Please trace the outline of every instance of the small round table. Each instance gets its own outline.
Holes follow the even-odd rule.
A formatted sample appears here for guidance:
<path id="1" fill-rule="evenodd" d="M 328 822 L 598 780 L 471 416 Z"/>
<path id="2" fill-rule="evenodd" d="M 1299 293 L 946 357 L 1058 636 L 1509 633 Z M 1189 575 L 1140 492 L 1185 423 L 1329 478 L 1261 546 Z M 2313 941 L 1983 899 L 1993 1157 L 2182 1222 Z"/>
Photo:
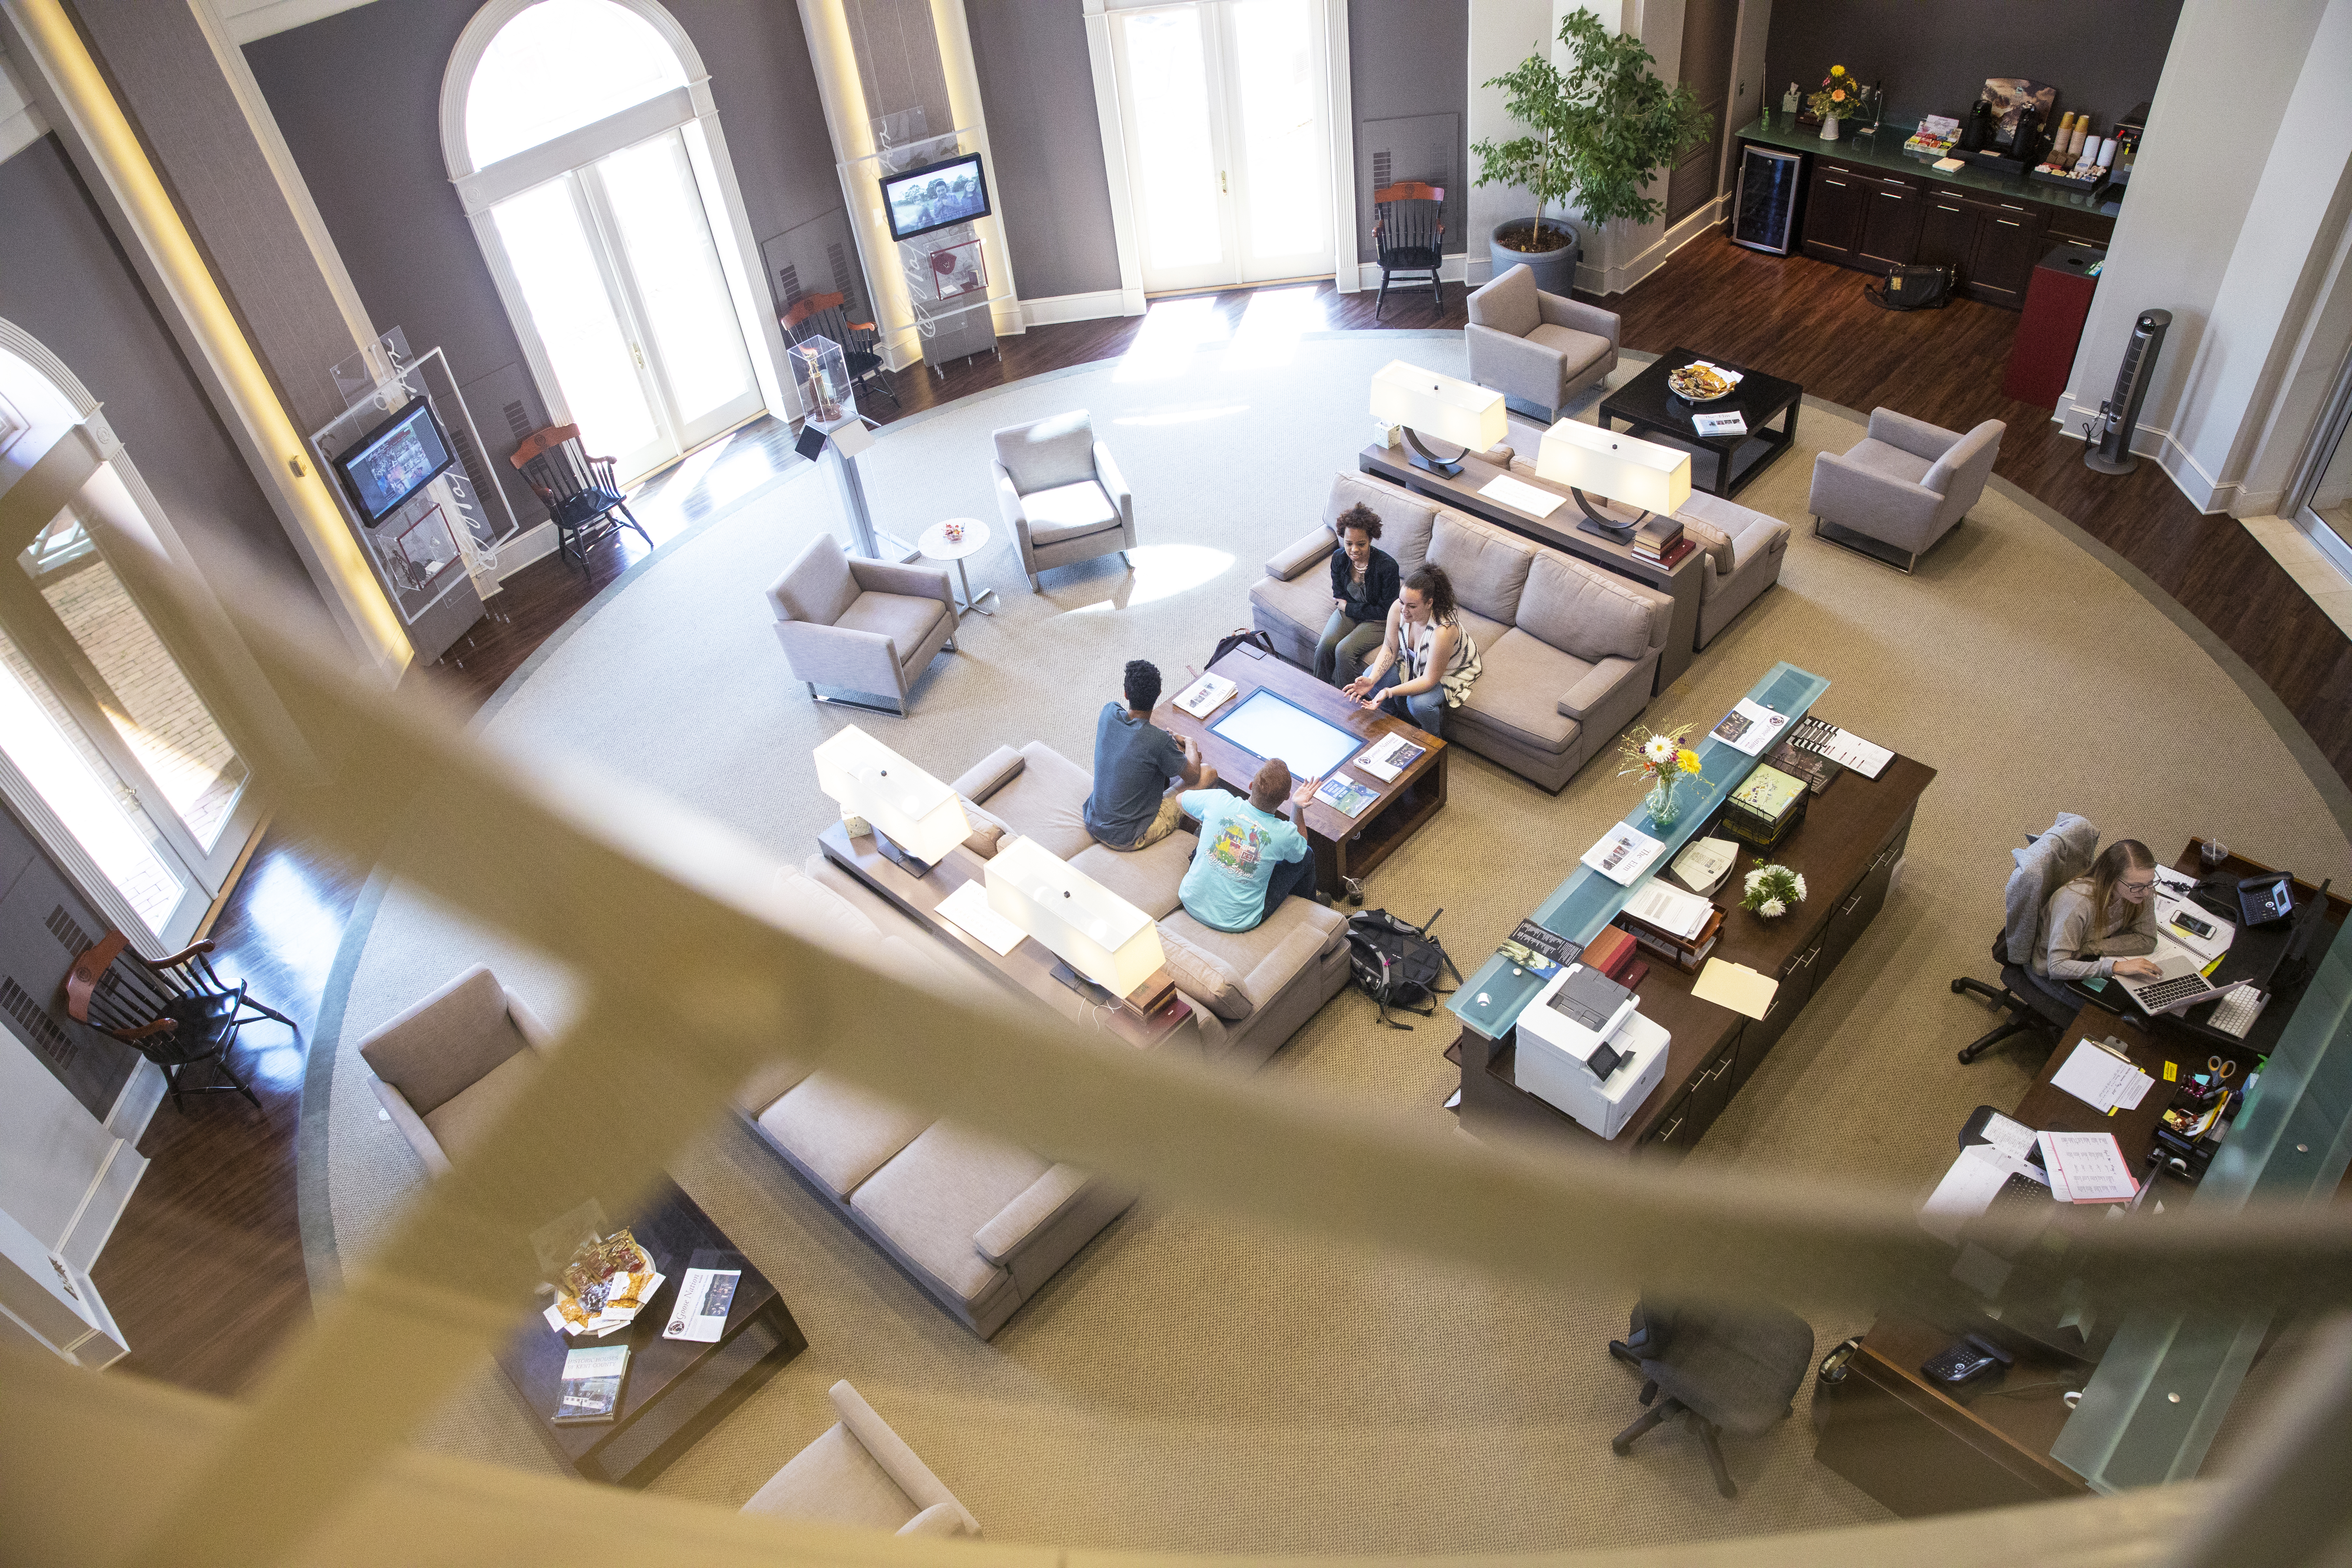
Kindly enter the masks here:
<path id="1" fill-rule="evenodd" d="M 965 602 L 957 605 L 959 616 L 969 611 L 992 616 L 994 612 L 984 607 L 983 600 L 996 595 L 993 589 L 984 590 L 975 597 L 971 591 L 965 560 L 990 546 L 992 533 L 985 521 L 972 518 L 959 518 L 941 521 L 922 532 L 916 542 L 923 557 L 956 563 Z M 961 537 L 950 540 L 945 531 L 950 523 L 961 526 Z"/>

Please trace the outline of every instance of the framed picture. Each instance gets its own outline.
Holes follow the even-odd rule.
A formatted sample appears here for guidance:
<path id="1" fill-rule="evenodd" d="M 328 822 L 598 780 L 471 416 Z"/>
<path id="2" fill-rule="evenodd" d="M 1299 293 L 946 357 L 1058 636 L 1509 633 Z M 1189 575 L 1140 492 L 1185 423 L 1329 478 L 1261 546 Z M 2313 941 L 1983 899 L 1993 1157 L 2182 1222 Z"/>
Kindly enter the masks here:
<path id="1" fill-rule="evenodd" d="M 931 251 L 929 259 L 934 299 L 945 300 L 987 289 L 987 283 L 982 241 L 976 237 Z"/>

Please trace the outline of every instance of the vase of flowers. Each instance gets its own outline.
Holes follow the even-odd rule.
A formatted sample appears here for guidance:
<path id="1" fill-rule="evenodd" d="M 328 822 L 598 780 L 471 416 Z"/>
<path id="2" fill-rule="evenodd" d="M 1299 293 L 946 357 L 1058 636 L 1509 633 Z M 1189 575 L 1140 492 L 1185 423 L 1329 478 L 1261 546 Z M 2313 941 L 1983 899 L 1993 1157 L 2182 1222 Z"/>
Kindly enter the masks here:
<path id="1" fill-rule="evenodd" d="M 1858 112 L 1861 89 L 1842 65 L 1833 65 L 1817 90 L 1808 97 L 1807 107 L 1821 119 L 1821 139 L 1833 141 L 1839 139 L 1841 120 Z"/>
<path id="2" fill-rule="evenodd" d="M 1766 919 L 1776 919 L 1804 900 L 1807 894 L 1805 880 L 1801 874 L 1778 864 L 1763 864 L 1750 871 L 1746 878 L 1741 907 Z"/>
<path id="3" fill-rule="evenodd" d="M 1679 817 L 1684 806 L 1676 786 L 1688 778 L 1702 791 L 1707 786 L 1697 776 L 1701 763 L 1697 754 L 1685 743 L 1693 725 L 1685 724 L 1666 731 L 1654 731 L 1638 725 L 1639 735 L 1629 734 L 1620 746 L 1624 763 L 1619 776 L 1639 776 L 1650 784 L 1643 804 L 1654 826 L 1661 830 L 1670 827 Z"/>

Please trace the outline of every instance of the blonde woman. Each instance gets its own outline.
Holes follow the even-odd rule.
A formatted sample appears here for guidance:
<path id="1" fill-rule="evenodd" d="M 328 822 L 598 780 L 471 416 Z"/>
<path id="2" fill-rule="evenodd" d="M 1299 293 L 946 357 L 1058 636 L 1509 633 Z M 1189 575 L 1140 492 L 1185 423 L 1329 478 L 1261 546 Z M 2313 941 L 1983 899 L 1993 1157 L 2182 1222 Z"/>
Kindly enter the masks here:
<path id="1" fill-rule="evenodd" d="M 2158 933 L 2154 899 L 2156 860 L 2141 842 L 2126 838 L 2108 845 L 2087 873 L 2053 890 L 2045 905 L 2032 961 L 2033 973 L 2059 983 L 2113 975 L 2129 979 L 2155 979 L 2162 973 L 2158 964 L 2145 955 L 2155 952 Z"/>

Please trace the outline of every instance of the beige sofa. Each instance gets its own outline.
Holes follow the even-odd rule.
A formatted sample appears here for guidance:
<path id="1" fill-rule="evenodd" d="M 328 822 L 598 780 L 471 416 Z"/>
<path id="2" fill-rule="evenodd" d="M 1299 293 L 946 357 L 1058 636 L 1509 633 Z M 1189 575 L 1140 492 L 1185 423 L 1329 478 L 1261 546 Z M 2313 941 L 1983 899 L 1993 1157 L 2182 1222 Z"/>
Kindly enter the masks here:
<path id="1" fill-rule="evenodd" d="M 1036 841 L 1156 921 L 1171 975 L 1193 1009 L 1203 1057 L 1250 1068 L 1262 1064 L 1348 983 L 1349 961 L 1345 918 L 1332 910 L 1300 898 L 1286 898 L 1260 925 L 1246 932 L 1228 933 L 1203 925 L 1181 907 L 1178 890 L 1198 838 L 1180 831 L 1145 850 L 1120 853 L 1095 842 L 1082 822 L 1082 807 L 1092 789 L 1092 773 L 1039 742 L 1016 750 L 1003 745 L 956 780 L 955 788 L 993 826 Z"/>
<path id="2" fill-rule="evenodd" d="M 990 1337 L 1075 1254 L 1134 1201 L 1134 1193 L 1010 1142 L 893 1104 L 831 1074 L 789 1060 L 761 1068 L 738 1093 L 738 1107 L 765 1141 L 814 1188 L 876 1241 L 896 1263 L 982 1338 Z M 847 943 L 887 971 L 968 984 L 973 976 L 946 948 L 819 857 L 781 877 L 777 902 L 835 944 Z"/>
<path id="3" fill-rule="evenodd" d="M 1307 666 L 1332 605 L 1322 563 L 1335 542 L 1330 527 L 1340 510 L 1360 499 L 1373 507 L 1384 522 L 1380 545 L 1395 556 L 1407 577 L 1426 560 L 1446 570 L 1483 668 L 1464 705 L 1447 710 L 1445 737 L 1555 792 L 1645 709 L 1673 617 L 1669 597 L 1541 544 L 1383 484 L 1343 473 L 1334 479 L 1322 525 L 1267 562 L 1265 576 L 1252 584 L 1253 618 L 1286 656 Z"/>
<path id="4" fill-rule="evenodd" d="M 479 1135 L 519 1097 L 552 1038 L 520 998 L 506 990 L 488 968 L 477 964 L 373 1031 L 358 1047 L 372 1072 L 371 1087 L 389 1117 L 435 1177 L 451 1170 L 451 1153 Z"/>
<path id="5" fill-rule="evenodd" d="M 841 1418 L 775 1474 L 743 1506 L 741 1512 L 887 1530 L 900 1535 L 979 1536 L 982 1529 L 972 1515 L 847 1381 L 833 1384 L 827 1395 Z"/>

